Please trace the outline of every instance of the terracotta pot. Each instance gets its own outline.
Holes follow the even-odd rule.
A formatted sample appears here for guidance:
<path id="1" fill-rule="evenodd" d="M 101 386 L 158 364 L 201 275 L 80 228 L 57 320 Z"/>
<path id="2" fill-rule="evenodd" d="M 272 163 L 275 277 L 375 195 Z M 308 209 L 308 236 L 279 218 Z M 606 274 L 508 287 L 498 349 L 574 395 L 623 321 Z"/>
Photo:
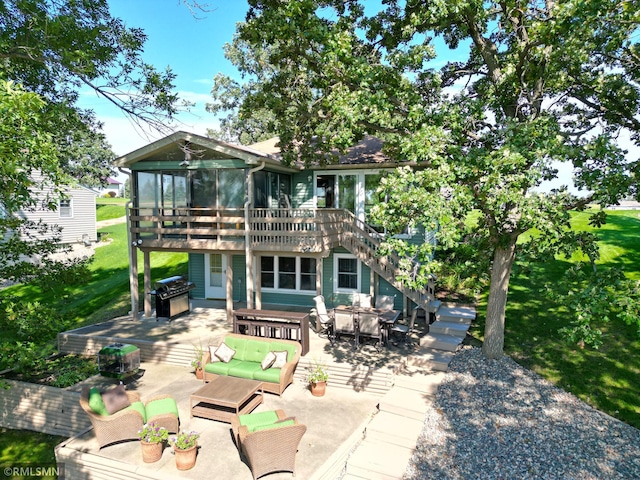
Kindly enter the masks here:
<path id="1" fill-rule="evenodd" d="M 196 461 L 197 449 L 197 445 L 185 450 L 174 449 L 175 453 L 176 466 L 178 470 L 188 470 L 194 467 Z"/>
<path id="2" fill-rule="evenodd" d="M 311 391 L 312 395 L 317 396 L 324 396 L 326 388 L 326 382 L 324 381 L 319 381 L 321 382 L 311 383 Z"/>
<path id="3" fill-rule="evenodd" d="M 146 463 L 152 463 L 158 461 L 162 456 L 164 446 L 164 442 L 160 442 L 152 443 L 141 441 L 141 446 L 143 461 Z"/>
<path id="4" fill-rule="evenodd" d="M 200 380 L 204 379 L 203 378 L 203 369 L 201 368 L 199 368 L 195 370 L 196 378 Z"/>

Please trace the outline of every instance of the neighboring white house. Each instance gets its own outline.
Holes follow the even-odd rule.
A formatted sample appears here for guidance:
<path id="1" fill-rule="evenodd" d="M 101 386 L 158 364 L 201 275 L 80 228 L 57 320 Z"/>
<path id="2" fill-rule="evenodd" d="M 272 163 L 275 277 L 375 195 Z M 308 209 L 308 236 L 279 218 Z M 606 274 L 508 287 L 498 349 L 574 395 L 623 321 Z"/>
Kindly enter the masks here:
<path id="1" fill-rule="evenodd" d="M 41 219 L 49 225 L 57 225 L 62 228 L 61 237 L 61 242 L 65 244 L 95 242 L 97 241 L 96 214 L 96 200 L 97 192 L 85 187 L 79 186 L 66 188 L 67 199 L 59 201 L 57 209 L 53 210 L 42 208 L 31 211 L 20 211 L 19 216 L 34 221 Z M 41 195 L 43 199 L 45 195 L 43 191 Z"/>
<path id="2" fill-rule="evenodd" d="M 109 177 L 106 181 L 107 181 L 107 185 L 100 189 L 100 195 L 103 196 L 109 194 L 117 197 L 121 195 L 121 187 L 122 183 L 117 180 L 113 178 Z"/>

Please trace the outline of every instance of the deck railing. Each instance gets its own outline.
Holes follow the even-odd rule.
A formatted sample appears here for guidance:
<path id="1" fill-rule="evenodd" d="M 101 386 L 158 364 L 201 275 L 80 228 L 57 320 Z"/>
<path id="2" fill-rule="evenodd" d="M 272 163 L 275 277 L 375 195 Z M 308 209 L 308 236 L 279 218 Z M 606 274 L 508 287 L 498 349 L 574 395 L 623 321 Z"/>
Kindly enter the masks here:
<path id="1" fill-rule="evenodd" d="M 318 253 L 327 252 L 333 247 L 341 245 L 410 298 L 420 305 L 427 305 L 431 297 L 430 292 L 416 292 L 402 286 L 398 278 L 407 274 L 406 261 L 393 254 L 379 256 L 378 252 L 384 236 L 348 211 L 340 209 L 268 208 L 251 208 L 249 212 L 249 238 L 252 249 L 262 251 L 281 251 Z M 187 207 L 168 209 L 130 208 L 130 214 L 132 238 L 143 241 L 144 246 L 160 248 L 221 248 L 243 250 L 246 236 L 244 209 L 187 208 Z"/>

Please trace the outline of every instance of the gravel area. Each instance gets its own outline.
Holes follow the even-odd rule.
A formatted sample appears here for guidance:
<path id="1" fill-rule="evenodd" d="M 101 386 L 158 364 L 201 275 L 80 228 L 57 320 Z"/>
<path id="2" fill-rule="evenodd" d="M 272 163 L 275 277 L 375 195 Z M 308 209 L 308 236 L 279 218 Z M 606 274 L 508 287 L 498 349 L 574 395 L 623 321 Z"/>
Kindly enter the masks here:
<path id="1" fill-rule="evenodd" d="M 640 431 L 597 410 L 506 357 L 499 360 L 486 360 L 478 348 L 465 347 L 454 357 L 444 381 L 438 391 L 433 407 L 426 415 L 423 432 L 417 443 L 417 449 L 405 473 L 405 479 L 599 479 L 640 479 Z"/>

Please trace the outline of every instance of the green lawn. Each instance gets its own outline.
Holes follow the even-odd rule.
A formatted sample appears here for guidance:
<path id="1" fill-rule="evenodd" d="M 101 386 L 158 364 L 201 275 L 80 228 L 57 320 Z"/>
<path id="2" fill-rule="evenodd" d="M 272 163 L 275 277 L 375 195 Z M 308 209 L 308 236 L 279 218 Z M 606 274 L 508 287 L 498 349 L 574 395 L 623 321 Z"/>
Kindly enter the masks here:
<path id="1" fill-rule="evenodd" d="M 54 447 L 67 438 L 57 436 L 22 430 L 12 430 L 0 428 L 0 466 L 4 469 L 8 467 L 40 467 L 42 472 L 52 471 L 56 464 L 54 452 Z M 54 475 L 43 475 L 36 477 L 41 480 L 46 480 L 58 478 Z M 18 475 L 15 476 L 5 475 L 5 478 L 17 479 L 36 478 Z"/>
<path id="2" fill-rule="evenodd" d="M 116 197 L 112 198 L 100 197 L 96 199 L 96 220 L 100 221 L 123 217 L 125 216 L 125 206 L 128 199 Z"/>
<path id="3" fill-rule="evenodd" d="M 544 284 L 551 281 L 560 287 L 561 277 L 570 264 L 568 260 L 558 259 L 554 262 L 535 266 L 525 274 L 522 269 L 516 269 L 511 280 L 506 315 L 505 340 L 505 352 L 521 364 L 555 383 L 600 410 L 640 429 L 640 337 L 636 328 L 615 320 L 602 326 L 604 344 L 597 350 L 587 347 L 583 349 L 566 343 L 558 333 L 558 329 L 567 324 L 567 310 L 561 305 L 550 304 L 541 293 Z M 601 259 L 598 264 L 604 266 L 622 266 L 630 279 L 640 279 L 640 211 L 611 211 L 606 225 L 596 232 L 600 240 Z M 481 300 L 477 323 L 472 328 L 472 333 L 477 339 L 482 340 L 486 307 L 486 294 Z M 574 214 L 573 223 L 579 229 L 594 230 L 587 224 L 587 213 Z"/>

